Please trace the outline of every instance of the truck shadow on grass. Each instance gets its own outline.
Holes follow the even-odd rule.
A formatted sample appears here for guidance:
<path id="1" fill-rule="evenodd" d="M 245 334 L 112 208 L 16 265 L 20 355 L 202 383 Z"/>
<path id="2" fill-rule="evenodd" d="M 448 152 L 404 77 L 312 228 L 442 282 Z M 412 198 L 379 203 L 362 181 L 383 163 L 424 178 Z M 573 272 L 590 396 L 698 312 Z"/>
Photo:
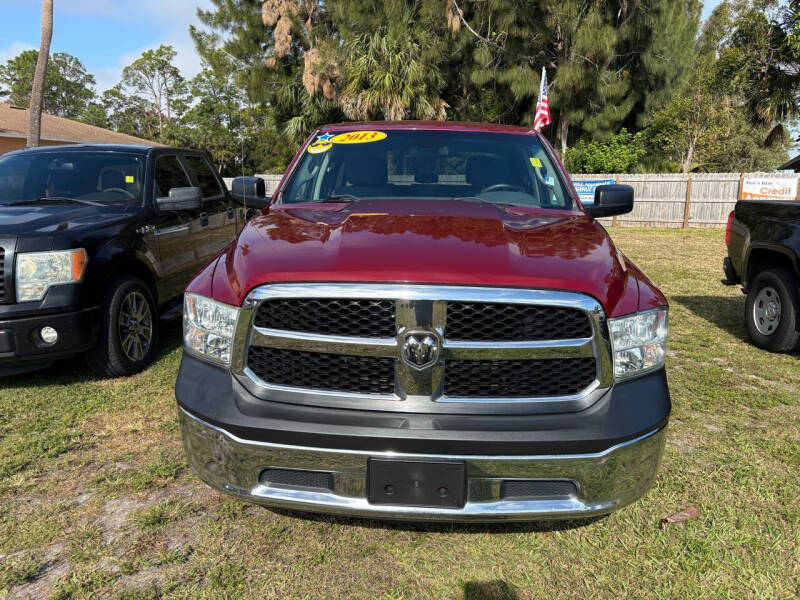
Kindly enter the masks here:
<path id="1" fill-rule="evenodd" d="M 502 579 L 485 582 L 466 582 L 463 586 L 463 600 L 517 600 L 519 597 L 514 587 Z"/>
<path id="2" fill-rule="evenodd" d="M 89 368 L 81 355 L 56 361 L 48 368 L 36 371 L 0 378 L 0 388 L 7 387 L 27 387 L 25 388 L 58 385 L 69 385 L 103 380 L 89 369 Z M 158 351 L 153 364 L 156 364 L 182 345 L 182 322 L 178 321 L 160 322 L 160 337 L 158 345 Z"/>
<path id="3" fill-rule="evenodd" d="M 746 330 L 744 321 L 745 295 L 740 297 L 720 296 L 671 296 L 669 300 L 686 308 L 696 315 L 746 343 L 750 343 Z"/>

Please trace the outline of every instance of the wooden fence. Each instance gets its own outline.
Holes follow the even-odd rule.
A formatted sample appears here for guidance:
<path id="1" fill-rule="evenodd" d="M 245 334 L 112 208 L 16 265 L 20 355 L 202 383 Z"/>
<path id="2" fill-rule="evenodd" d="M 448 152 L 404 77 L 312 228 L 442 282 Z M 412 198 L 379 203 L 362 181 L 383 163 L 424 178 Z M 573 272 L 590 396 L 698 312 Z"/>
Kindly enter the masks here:
<path id="1" fill-rule="evenodd" d="M 785 175 L 749 173 L 704 173 L 700 174 L 582 174 L 572 175 L 573 181 L 615 179 L 617 183 L 631 185 L 634 189 L 635 204 L 633 212 L 610 219 L 601 219 L 606 224 L 625 226 L 670 227 L 684 228 L 691 227 L 725 227 L 728 217 L 741 193 L 742 180 L 746 177 L 763 175 L 771 177 L 781 177 Z M 798 177 L 794 174 L 785 174 L 787 178 Z"/>
<path id="2" fill-rule="evenodd" d="M 617 183 L 630 185 L 634 188 L 635 202 L 633 213 L 609 219 L 600 219 L 605 225 L 685 228 L 690 227 L 724 227 L 728 216 L 740 195 L 742 182 L 745 177 L 764 175 L 771 177 L 797 177 L 797 174 L 721 173 L 704 173 L 700 174 L 576 174 L 571 177 L 576 181 L 615 179 Z M 258 176 L 265 178 L 267 194 L 271 195 L 280 182 L 282 175 L 264 174 Z M 226 183 L 230 189 L 231 179 L 226 178 Z"/>

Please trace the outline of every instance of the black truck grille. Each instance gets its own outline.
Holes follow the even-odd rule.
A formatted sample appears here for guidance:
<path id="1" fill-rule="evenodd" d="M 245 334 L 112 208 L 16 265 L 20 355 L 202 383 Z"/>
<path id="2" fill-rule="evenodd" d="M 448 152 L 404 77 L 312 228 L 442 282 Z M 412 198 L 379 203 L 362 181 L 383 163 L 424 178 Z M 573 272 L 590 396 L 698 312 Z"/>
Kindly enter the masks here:
<path id="1" fill-rule="evenodd" d="M 592 337 L 592 328 L 589 319 L 583 311 L 571 308 L 494 303 L 449 302 L 447 308 L 446 334 L 449 339 L 456 340 L 485 341 L 530 341 L 555 340 Z"/>
<path id="2" fill-rule="evenodd" d="M 312 389 L 371 394 L 392 394 L 394 390 L 394 359 L 384 357 L 368 357 L 310 352 L 251 346 L 248 355 L 248 366 L 259 379 L 270 384 Z"/>
<path id="3" fill-rule="evenodd" d="M 298 299 L 269 299 L 260 305 L 253 320 L 256 327 L 340 336 L 385 338 L 396 336 L 395 311 L 395 300 L 354 299 L 328 299 L 324 298 Z"/>
<path id="4" fill-rule="evenodd" d="M 596 378 L 596 362 L 594 358 L 567 358 L 561 359 L 505 360 L 501 361 L 489 360 L 454 360 L 446 361 L 444 390 L 446 396 L 477 398 L 506 397 L 550 397 L 574 395 L 588 387 Z"/>

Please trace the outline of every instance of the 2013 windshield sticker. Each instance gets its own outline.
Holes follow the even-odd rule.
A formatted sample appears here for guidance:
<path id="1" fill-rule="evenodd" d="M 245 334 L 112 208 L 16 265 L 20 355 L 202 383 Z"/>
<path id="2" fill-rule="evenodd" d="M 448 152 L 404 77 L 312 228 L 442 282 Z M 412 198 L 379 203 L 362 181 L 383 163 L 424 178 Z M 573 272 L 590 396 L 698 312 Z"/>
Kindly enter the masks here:
<path id="1" fill-rule="evenodd" d="M 330 141 L 334 144 L 356 144 L 376 142 L 384 139 L 387 137 L 387 133 L 376 131 L 353 131 L 351 132 L 343 133 L 332 137 Z"/>
<path id="2" fill-rule="evenodd" d="M 353 131 L 335 135 L 330 133 L 325 133 L 320 135 L 308 146 L 307 151 L 312 154 L 318 154 L 326 152 L 331 149 L 334 144 L 358 144 L 376 142 L 387 138 L 387 133 L 376 131 Z"/>

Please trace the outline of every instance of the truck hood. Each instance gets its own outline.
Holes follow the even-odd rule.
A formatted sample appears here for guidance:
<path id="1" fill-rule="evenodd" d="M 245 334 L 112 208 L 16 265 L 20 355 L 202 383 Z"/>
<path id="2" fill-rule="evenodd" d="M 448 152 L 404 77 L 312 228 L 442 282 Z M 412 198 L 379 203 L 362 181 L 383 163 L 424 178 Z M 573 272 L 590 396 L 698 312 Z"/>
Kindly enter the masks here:
<path id="1" fill-rule="evenodd" d="M 589 294 L 601 302 L 609 316 L 635 312 L 639 307 L 638 279 L 645 278 L 616 248 L 603 227 L 582 212 L 494 205 L 484 202 L 406 200 L 365 200 L 349 203 L 297 204 L 274 207 L 249 222 L 236 243 L 224 252 L 214 270 L 212 286 L 198 282 L 189 289 L 210 291 L 219 300 L 240 306 L 248 292 L 258 285 L 281 282 L 397 282 L 552 289 L 576 291 Z"/>
<path id="2" fill-rule="evenodd" d="M 100 228 L 119 220 L 123 220 L 131 217 L 132 212 L 125 213 L 125 206 L 92 206 L 75 204 L 31 206 L 8 206 L 0 204 L 0 237 L 11 237 L 56 234 L 81 228 Z"/>

